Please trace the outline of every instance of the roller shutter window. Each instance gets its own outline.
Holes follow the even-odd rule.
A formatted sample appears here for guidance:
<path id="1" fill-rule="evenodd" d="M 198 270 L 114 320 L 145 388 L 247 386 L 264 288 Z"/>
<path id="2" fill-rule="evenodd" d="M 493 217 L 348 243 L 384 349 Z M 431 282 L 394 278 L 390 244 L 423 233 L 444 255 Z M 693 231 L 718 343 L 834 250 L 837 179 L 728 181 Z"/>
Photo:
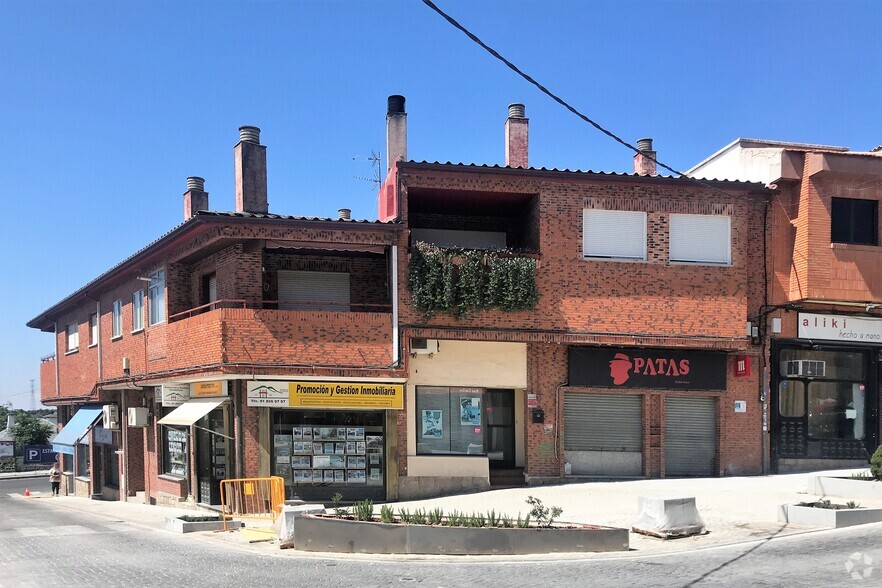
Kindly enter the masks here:
<path id="1" fill-rule="evenodd" d="M 665 402 L 665 477 L 716 476 L 715 466 L 717 447 L 717 435 L 716 422 L 717 402 L 715 398 L 692 398 L 670 397 Z"/>
<path id="2" fill-rule="evenodd" d="M 346 312 L 350 312 L 350 274 L 341 272 L 292 271 L 280 270 L 278 274 L 278 286 L 279 308 L 289 310 L 320 310 Z"/>
<path id="3" fill-rule="evenodd" d="M 565 395 L 564 413 L 565 431 L 565 450 L 580 451 L 625 451 L 638 452 L 642 451 L 642 397 L 638 395 L 609 395 L 569 393 Z"/>
<path id="4" fill-rule="evenodd" d="M 584 258 L 600 259 L 645 261 L 647 248 L 647 218 L 645 212 L 590 209 L 584 209 L 583 214 L 583 254 Z"/>
<path id="5" fill-rule="evenodd" d="M 731 265 L 731 217 L 722 215 L 676 214 L 671 214 L 669 226 L 670 236 L 670 262 Z"/>

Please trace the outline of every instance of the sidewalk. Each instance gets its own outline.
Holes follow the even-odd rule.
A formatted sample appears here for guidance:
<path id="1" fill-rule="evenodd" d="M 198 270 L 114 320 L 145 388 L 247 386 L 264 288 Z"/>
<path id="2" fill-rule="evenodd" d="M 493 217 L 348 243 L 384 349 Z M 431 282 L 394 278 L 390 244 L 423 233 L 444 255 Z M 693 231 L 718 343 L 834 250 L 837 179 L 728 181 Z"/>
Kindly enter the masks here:
<path id="1" fill-rule="evenodd" d="M 593 482 L 501 490 L 392 504 L 394 510 L 442 507 L 445 511 L 486 512 L 491 509 L 515 517 L 520 513 L 525 515 L 530 508 L 525 501 L 528 496 L 538 497 L 546 506 L 561 506 L 563 510 L 560 521 L 630 528 L 637 516 L 637 500 L 639 496 L 678 497 L 695 497 L 698 510 L 707 527 L 708 534 L 672 540 L 664 540 L 630 533 L 631 555 L 653 555 L 769 539 L 822 529 L 777 522 L 777 508 L 782 503 L 806 501 L 813 497 L 805 493 L 809 477 L 832 472 L 813 473 L 750 477 L 692 479 L 660 479 L 614 482 Z M 119 520 L 144 528 L 163 529 L 166 517 L 195 513 L 190 509 L 172 508 L 121 502 L 106 502 L 74 497 L 51 498 L 36 496 L 54 507 L 74 509 Z M 216 542 L 267 555 L 328 557 L 322 554 L 307 554 L 290 550 L 279 550 L 275 543 L 251 543 L 239 533 L 206 533 L 187 534 L 191 538 Z M 552 559 L 578 557 L 620 557 L 628 553 L 554 555 Z M 417 556 L 339 556 L 335 554 L 330 557 L 408 558 Z M 244 519 L 248 527 L 266 526 L 268 522 Z M 882 501 L 861 500 L 862 506 L 882 506 Z M 859 470 L 838 470 L 834 475 L 847 476 Z"/>
<path id="2" fill-rule="evenodd" d="M 49 467 L 44 470 L 25 471 L 17 472 L 4 472 L 0 473 L 0 480 L 5 479 L 31 478 L 42 477 L 48 477 Z"/>

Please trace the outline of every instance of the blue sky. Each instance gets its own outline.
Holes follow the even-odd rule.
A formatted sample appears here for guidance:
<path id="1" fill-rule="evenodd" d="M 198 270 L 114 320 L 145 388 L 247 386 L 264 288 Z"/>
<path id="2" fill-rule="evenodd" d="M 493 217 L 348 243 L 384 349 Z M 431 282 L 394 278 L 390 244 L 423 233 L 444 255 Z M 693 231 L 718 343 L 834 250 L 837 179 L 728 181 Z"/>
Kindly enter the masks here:
<path id="1" fill-rule="evenodd" d="M 54 351 L 52 336 L 24 327 L 30 319 L 182 221 L 182 196 L 188 175 L 204 176 L 212 210 L 234 209 L 232 150 L 241 124 L 259 125 L 267 148 L 270 212 L 335 217 L 337 208 L 350 207 L 355 218 L 376 218 L 376 190 L 363 178 L 373 174 L 367 156 L 384 148 L 386 96 L 401 93 L 407 98 L 410 159 L 502 164 L 503 126 L 509 102 L 524 102 L 530 121 L 530 163 L 534 166 L 631 172 L 631 153 L 543 96 L 417 0 L 281 2 L 164 1 L 68 2 L 0 0 L 0 177 L 3 189 L 0 246 L 4 283 L 0 321 L 0 401 L 28 408 L 30 379 L 39 380 L 39 358 Z M 823 143 L 867 150 L 882 143 L 882 44 L 882 6 L 878 2 L 714 1 L 697 2 L 477 1 L 437 0 L 437 4 L 516 64 L 591 117 L 629 141 L 653 136 L 660 160 L 683 171 L 737 137 Z"/>

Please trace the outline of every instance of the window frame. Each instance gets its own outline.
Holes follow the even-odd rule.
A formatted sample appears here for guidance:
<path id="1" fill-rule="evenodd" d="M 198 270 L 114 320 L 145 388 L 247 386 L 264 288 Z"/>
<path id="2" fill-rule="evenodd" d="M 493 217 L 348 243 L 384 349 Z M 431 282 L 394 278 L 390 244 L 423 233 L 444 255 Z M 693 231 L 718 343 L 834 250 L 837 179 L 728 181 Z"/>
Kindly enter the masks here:
<path id="1" fill-rule="evenodd" d="M 417 442 L 417 455 L 424 456 L 487 457 L 487 446 L 486 425 L 483 412 L 487 401 L 485 388 L 464 388 L 452 386 L 416 386 L 415 393 L 416 426 L 415 435 Z M 441 412 L 440 436 L 430 438 L 424 436 L 424 412 L 435 412 Z M 463 422 L 461 400 L 467 397 L 478 397 L 478 424 Z M 427 402 L 421 394 L 439 399 L 446 397 L 442 407 L 436 402 Z M 432 445 L 435 440 L 448 445 L 447 450 Z M 480 432 L 469 435 L 463 430 L 479 428 Z M 458 443 L 460 449 L 454 450 L 454 443 Z M 476 449 L 480 441 L 480 452 Z"/>
<path id="2" fill-rule="evenodd" d="M 668 238 L 669 248 L 668 257 L 671 264 L 732 266 L 732 217 L 728 215 L 695 214 L 687 213 L 670 213 L 668 220 Z M 707 245 L 706 236 L 711 235 L 725 234 L 725 240 L 726 248 L 725 259 L 714 259 L 692 255 L 691 252 L 675 253 L 675 243 L 681 242 L 680 247 L 695 246 L 691 243 L 681 243 L 685 239 L 698 239 L 700 243 L 696 247 L 705 253 L 711 249 Z M 709 225 L 715 221 L 725 221 L 725 231 L 721 227 L 713 226 L 701 227 L 701 233 L 695 238 L 695 230 L 701 220 L 705 220 Z M 681 231 L 685 231 L 688 236 L 675 238 L 675 232 L 679 235 Z"/>
<path id="3" fill-rule="evenodd" d="M 870 246 L 879 246 L 879 201 L 869 199 L 832 197 L 830 207 L 830 221 L 831 225 L 830 234 L 831 243 L 848 244 Z M 871 229 L 872 235 L 870 241 L 855 239 L 856 224 L 862 220 L 866 221 L 867 227 L 858 227 Z M 872 214 L 867 214 L 867 210 L 858 210 L 858 206 L 868 206 L 872 208 Z M 847 237 L 842 238 L 844 231 L 848 233 Z M 842 208 L 847 205 L 847 212 Z M 842 217 L 847 214 L 847 219 Z"/>
<path id="4" fill-rule="evenodd" d="M 161 436 L 161 460 L 160 475 L 170 477 L 177 479 L 188 479 L 190 474 L 190 447 L 191 439 L 189 427 L 179 426 L 163 425 Z M 182 439 L 176 439 L 175 442 L 182 443 L 183 450 L 181 454 L 183 457 L 183 462 L 175 462 L 176 464 L 183 463 L 184 473 L 182 474 L 172 471 L 172 466 L 171 453 L 169 450 L 169 432 L 172 430 L 182 435 Z"/>
<path id="5" fill-rule="evenodd" d="M 148 315 L 147 325 L 152 326 L 163 323 L 166 319 L 165 298 L 165 269 L 160 269 L 148 275 L 149 283 L 147 293 Z"/>
<path id="6" fill-rule="evenodd" d="M 112 323 L 111 338 L 113 341 L 122 337 L 122 299 L 113 301 L 111 313 L 112 317 Z"/>
<path id="7" fill-rule="evenodd" d="M 144 311 L 145 295 L 143 290 L 139 289 L 132 294 L 132 333 L 136 333 L 144 329 Z"/>
<path id="8" fill-rule="evenodd" d="M 79 349 L 79 334 L 78 330 L 79 326 L 77 322 L 67 324 L 65 329 L 66 337 L 66 353 L 76 353 Z"/>
<path id="9" fill-rule="evenodd" d="M 582 258 L 586 260 L 598 261 L 646 262 L 648 258 L 648 216 L 646 211 L 629 211 L 602 209 L 584 208 L 582 218 Z M 614 242 L 613 235 L 623 238 L 623 231 L 614 229 L 621 228 L 622 221 L 616 226 L 616 216 L 620 219 L 630 218 L 637 219 L 639 215 L 642 231 L 640 247 L 641 251 L 639 255 L 617 253 L 611 249 L 618 245 Z M 589 242 L 594 237 L 588 227 L 589 216 L 593 216 L 598 220 L 611 226 L 606 233 L 599 238 L 599 243 Z M 609 251 L 595 248 L 602 243 L 601 247 L 610 247 Z M 636 220 L 633 221 L 636 227 Z M 601 218 L 605 215 L 606 219 Z"/>
<path id="10" fill-rule="evenodd" d="M 99 328 L 98 313 L 92 313 L 89 317 L 89 347 L 93 347 L 97 345 L 99 341 Z"/>

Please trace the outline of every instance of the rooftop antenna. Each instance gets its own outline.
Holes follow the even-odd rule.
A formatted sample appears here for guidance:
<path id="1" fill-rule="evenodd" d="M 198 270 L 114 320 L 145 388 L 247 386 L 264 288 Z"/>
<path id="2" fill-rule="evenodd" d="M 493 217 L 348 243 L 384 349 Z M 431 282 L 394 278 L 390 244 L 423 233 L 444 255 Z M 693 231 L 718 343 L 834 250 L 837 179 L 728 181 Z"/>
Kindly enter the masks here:
<path id="1" fill-rule="evenodd" d="M 381 156 L 380 151 L 376 151 L 372 150 L 370 156 L 362 156 L 358 155 L 351 158 L 354 160 L 366 160 L 371 162 L 373 170 L 373 177 L 353 176 L 353 178 L 369 182 L 376 188 L 379 188 L 382 184 L 382 180 L 380 172 L 381 166 Z"/>

